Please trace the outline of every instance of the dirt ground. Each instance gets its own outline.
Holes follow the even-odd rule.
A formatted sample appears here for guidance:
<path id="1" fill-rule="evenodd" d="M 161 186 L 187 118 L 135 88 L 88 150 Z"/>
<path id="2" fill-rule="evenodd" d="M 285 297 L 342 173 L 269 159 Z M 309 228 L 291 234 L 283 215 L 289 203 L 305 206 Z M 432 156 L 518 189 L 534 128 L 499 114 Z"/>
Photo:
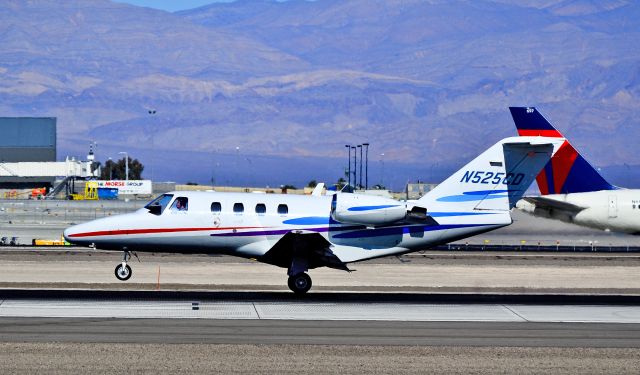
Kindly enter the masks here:
<path id="1" fill-rule="evenodd" d="M 473 347 L 340 346 L 288 345 L 129 344 L 79 343 L 0 343 L 0 372 L 7 374 L 45 373 L 50 374 L 67 374 L 90 373 L 94 374 L 129 373 L 151 374 L 164 373 L 192 373 L 258 374 L 265 373 L 294 374 L 305 373 L 330 374 L 411 374 L 444 373 L 484 374 L 489 373 L 530 374 L 552 373 L 557 374 L 637 374 L 640 367 L 640 360 L 637 349 L 528 348 L 514 347 L 477 348 Z"/>

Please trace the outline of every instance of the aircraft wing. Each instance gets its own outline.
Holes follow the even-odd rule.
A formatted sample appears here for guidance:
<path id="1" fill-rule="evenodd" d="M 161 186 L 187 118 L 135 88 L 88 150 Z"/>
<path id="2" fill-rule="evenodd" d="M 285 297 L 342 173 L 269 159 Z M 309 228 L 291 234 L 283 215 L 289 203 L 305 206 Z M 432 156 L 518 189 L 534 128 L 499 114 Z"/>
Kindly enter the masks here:
<path id="1" fill-rule="evenodd" d="M 302 259 L 307 267 L 311 269 L 324 266 L 341 270 L 350 271 L 344 262 L 343 262 L 332 252 L 330 243 L 320 234 L 316 232 L 304 231 L 293 231 L 286 234 L 270 249 L 261 257 L 258 260 L 262 262 L 286 268 L 296 267 L 296 263 Z"/>
<path id="2" fill-rule="evenodd" d="M 583 210 L 585 208 L 574 204 L 561 201 L 544 197 L 545 196 L 528 196 L 523 198 L 525 201 L 535 205 L 536 208 L 547 209 L 555 209 L 575 213 Z"/>

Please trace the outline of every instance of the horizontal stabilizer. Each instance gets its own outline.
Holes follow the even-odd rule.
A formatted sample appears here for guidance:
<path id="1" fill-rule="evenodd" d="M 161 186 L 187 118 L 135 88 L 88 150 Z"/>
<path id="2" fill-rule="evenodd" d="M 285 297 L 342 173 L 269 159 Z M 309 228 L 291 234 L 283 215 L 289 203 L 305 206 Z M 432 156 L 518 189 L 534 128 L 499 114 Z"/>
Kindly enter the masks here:
<path id="1" fill-rule="evenodd" d="M 514 207 L 516 203 L 528 188 L 535 177 L 564 140 L 560 138 L 520 137 L 511 137 L 498 142 L 428 193 L 418 201 L 419 205 L 433 212 L 456 211 L 490 210 L 507 211 Z"/>
<path id="2" fill-rule="evenodd" d="M 535 205 L 537 209 L 538 208 L 550 210 L 553 209 L 575 213 L 583 210 L 584 208 L 571 203 L 560 201 L 555 199 L 547 198 L 542 196 L 540 197 L 524 197 L 523 199 L 528 202 Z"/>

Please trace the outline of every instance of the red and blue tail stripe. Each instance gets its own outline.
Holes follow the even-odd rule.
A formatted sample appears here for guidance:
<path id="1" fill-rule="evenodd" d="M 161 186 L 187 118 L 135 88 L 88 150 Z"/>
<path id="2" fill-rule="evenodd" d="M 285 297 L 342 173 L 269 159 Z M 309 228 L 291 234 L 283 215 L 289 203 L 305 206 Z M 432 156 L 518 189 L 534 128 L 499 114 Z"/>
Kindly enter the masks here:
<path id="1" fill-rule="evenodd" d="M 616 187 L 607 182 L 575 149 L 567 139 L 538 175 L 536 179 L 542 195 L 553 194 L 561 194 L 616 189 Z M 561 133 L 556 129 L 533 107 L 510 107 L 511 114 L 520 136 L 564 137 Z"/>

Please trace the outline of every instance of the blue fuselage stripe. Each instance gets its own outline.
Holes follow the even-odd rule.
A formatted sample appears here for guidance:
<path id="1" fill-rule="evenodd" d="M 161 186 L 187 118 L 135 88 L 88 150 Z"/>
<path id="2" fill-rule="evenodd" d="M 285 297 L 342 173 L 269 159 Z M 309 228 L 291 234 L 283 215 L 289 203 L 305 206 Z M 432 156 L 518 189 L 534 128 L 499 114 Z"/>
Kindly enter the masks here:
<path id="1" fill-rule="evenodd" d="M 468 228 L 482 226 L 491 224 L 448 224 L 446 225 L 433 225 L 429 226 L 419 225 L 392 227 L 388 227 L 368 229 L 362 226 L 345 226 L 304 228 L 303 230 L 321 233 L 327 232 L 331 233 L 336 232 L 332 237 L 345 239 L 350 238 L 365 238 L 406 234 L 410 233 L 423 232 L 461 228 Z M 216 233 L 210 235 L 213 237 L 239 237 L 260 236 L 283 235 L 297 229 L 279 229 L 275 230 L 269 230 L 240 232 Z"/>

